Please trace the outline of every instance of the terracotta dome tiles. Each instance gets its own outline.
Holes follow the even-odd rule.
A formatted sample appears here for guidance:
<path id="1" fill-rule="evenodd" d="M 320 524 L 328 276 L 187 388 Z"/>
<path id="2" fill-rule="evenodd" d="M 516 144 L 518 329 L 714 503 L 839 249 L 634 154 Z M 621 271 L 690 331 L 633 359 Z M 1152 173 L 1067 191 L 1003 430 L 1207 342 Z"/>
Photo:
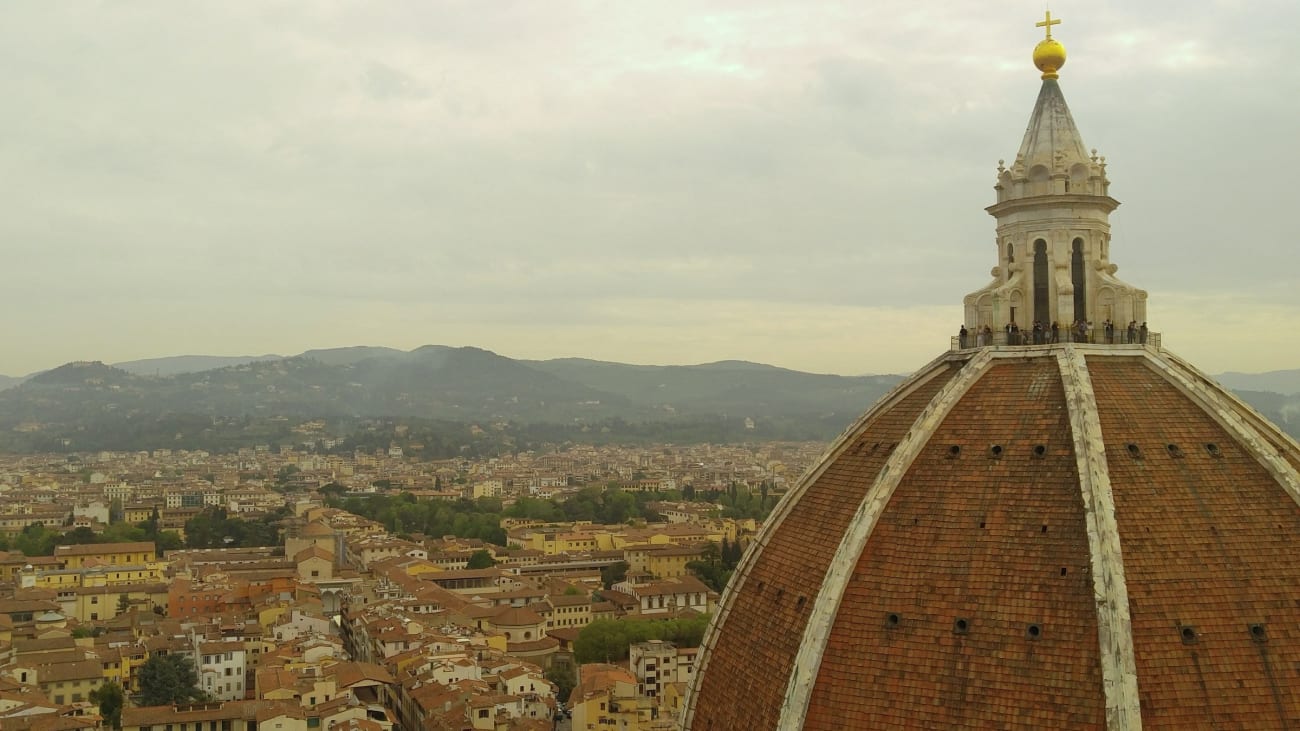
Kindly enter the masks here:
<path id="1" fill-rule="evenodd" d="M 905 727 L 918 721 L 917 709 L 925 708 L 924 720 L 934 728 L 994 727 L 1010 719 L 1035 728 L 1100 728 L 1104 720 L 1104 701 L 1098 665 L 1097 627 L 1089 574 L 1089 549 L 1061 380 L 1055 358 L 994 364 L 936 430 L 902 481 L 862 553 L 831 632 L 803 729 Z M 1008 698 L 1018 699 L 1014 713 L 998 703 Z"/>
<path id="2" fill-rule="evenodd" d="M 1208 724 L 1220 728 L 1283 728 L 1300 722 L 1300 509 L 1272 476 L 1213 417 L 1140 359 L 1092 358 L 1089 363 L 1106 443 L 1129 592 L 1144 728 L 1186 728 Z M 1262 637 L 1252 637 L 1251 625 L 1261 626 Z"/>
<path id="3" fill-rule="evenodd" d="M 767 541 L 738 587 L 748 600 L 737 602 L 730 595 L 722 601 L 725 620 L 711 642 L 706 674 L 702 671 L 692 729 L 715 730 L 774 728 L 779 716 L 788 678 L 802 636 L 810 603 L 816 596 L 831 559 L 862 498 L 895 445 L 954 372 L 945 364 L 908 392 L 897 394 L 897 401 L 847 437 L 834 461 L 802 491 L 777 529 L 764 534 Z"/>

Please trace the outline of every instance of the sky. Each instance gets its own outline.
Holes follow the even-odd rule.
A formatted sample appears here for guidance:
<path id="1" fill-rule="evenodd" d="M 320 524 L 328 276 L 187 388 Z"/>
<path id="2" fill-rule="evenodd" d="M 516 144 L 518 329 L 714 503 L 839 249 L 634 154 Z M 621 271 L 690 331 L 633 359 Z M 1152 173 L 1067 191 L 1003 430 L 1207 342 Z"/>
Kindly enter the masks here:
<path id="1" fill-rule="evenodd" d="M 21 375 L 73 360 L 119 361 L 179 354 L 253 355 L 352 345 L 475 345 L 515 358 L 581 357 L 661 365 L 744 359 L 808 371 L 847 374 L 910 372 L 943 352 L 962 317 L 962 296 L 987 284 L 995 256 L 992 186 L 998 160 L 1014 158 L 1040 84 L 1029 55 L 1041 36 L 1042 2 L 738 0 L 335 0 L 284 2 L 13 0 L 0 8 L 0 374 Z M 1086 144 L 1106 156 L 1113 197 L 1111 257 L 1121 278 L 1149 291 L 1148 317 L 1168 347 L 1209 372 L 1300 368 L 1300 241 L 1295 224 L 1300 88 L 1293 64 L 1300 3 L 1266 0 L 1118 1 L 1055 2 L 1055 35 L 1069 51 L 1060 82 Z"/>

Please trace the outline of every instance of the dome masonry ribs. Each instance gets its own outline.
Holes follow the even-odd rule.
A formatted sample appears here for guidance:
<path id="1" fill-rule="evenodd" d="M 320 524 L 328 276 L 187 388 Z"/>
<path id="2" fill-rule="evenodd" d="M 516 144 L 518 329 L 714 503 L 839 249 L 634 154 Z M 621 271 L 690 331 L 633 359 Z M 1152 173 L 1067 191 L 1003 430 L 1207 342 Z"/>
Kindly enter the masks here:
<path id="1" fill-rule="evenodd" d="M 708 627 L 684 703 L 682 730 L 837 731 L 847 728 L 1174 729 L 1201 727 L 1209 717 L 1248 728 L 1284 728 L 1299 718 L 1300 628 L 1300 445 L 1224 388 L 1169 350 L 1146 327 L 1147 292 L 1116 278 L 1109 216 L 1120 203 L 1109 196 L 1106 159 L 1084 144 L 1058 80 L 1065 56 L 1049 14 L 1035 59 L 1043 72 L 1027 128 L 1011 164 L 1000 161 L 990 214 L 995 220 L 993 281 L 962 299 L 963 327 L 950 346 L 860 416 L 787 493 L 746 551 Z"/>

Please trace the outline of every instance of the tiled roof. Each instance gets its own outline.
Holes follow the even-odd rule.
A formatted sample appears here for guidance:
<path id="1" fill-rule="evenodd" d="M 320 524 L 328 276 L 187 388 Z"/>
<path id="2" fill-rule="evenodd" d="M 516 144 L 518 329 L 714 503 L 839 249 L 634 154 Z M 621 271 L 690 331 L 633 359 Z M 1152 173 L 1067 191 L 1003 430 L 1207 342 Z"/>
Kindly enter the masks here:
<path id="1" fill-rule="evenodd" d="M 702 647 L 685 727 L 699 731 L 775 728 L 783 713 L 789 728 L 1116 728 L 1139 722 L 1145 728 L 1284 728 L 1300 718 L 1300 446 L 1189 365 L 1156 349 L 1059 345 L 943 357 L 850 429 L 782 505 L 741 564 Z"/>
<path id="2" fill-rule="evenodd" d="M 693 729 L 769 729 L 775 726 L 785 694 L 786 686 L 807 618 L 803 606 L 815 596 L 835 550 L 858 505 L 891 450 L 944 383 L 948 374 L 942 373 L 899 397 L 898 402 L 869 421 L 846 451 L 805 489 L 778 526 L 780 530 L 766 532 L 764 549 L 757 554 L 745 580 L 754 599 L 733 603 L 726 618 L 726 631 L 717 632 L 706 673 L 699 676 Z M 786 599 L 778 605 L 759 599 L 759 595 Z"/>
<path id="3" fill-rule="evenodd" d="M 154 553 L 156 545 L 152 542 L 131 542 L 129 543 L 92 544 L 82 544 L 67 546 L 55 546 L 55 557 L 129 553 L 144 552 Z"/>

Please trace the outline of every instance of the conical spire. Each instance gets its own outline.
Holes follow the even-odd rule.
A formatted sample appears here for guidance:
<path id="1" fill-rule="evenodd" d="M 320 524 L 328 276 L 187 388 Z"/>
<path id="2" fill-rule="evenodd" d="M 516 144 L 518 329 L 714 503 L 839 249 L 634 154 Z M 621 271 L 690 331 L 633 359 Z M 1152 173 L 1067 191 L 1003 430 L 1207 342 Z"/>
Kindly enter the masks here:
<path id="1" fill-rule="evenodd" d="M 1068 170 L 1074 164 L 1089 164 L 1091 159 L 1073 119 L 1058 82 L 1054 79 L 1044 79 L 1016 160 L 1027 169 L 1041 164 L 1051 173 Z"/>

